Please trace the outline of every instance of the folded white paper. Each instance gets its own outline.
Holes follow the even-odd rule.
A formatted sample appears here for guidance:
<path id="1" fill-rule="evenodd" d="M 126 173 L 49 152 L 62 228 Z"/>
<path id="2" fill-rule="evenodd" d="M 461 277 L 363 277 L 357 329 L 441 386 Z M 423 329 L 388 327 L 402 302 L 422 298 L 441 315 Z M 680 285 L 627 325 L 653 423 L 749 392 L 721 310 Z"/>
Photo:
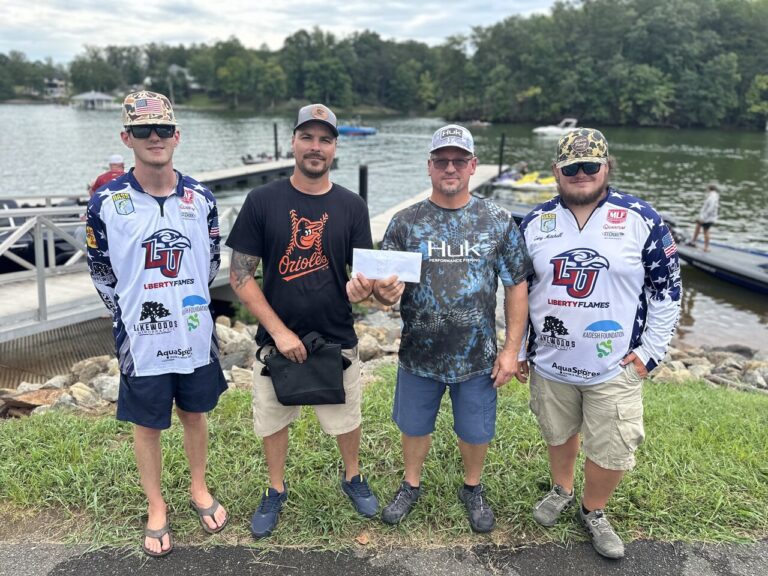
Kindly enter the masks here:
<path id="1" fill-rule="evenodd" d="M 353 248 L 353 263 L 352 272 L 353 276 L 358 272 L 362 273 L 367 279 L 384 279 L 397 274 L 399 281 L 420 283 L 422 257 L 421 253 L 384 250 L 373 250 Z"/>

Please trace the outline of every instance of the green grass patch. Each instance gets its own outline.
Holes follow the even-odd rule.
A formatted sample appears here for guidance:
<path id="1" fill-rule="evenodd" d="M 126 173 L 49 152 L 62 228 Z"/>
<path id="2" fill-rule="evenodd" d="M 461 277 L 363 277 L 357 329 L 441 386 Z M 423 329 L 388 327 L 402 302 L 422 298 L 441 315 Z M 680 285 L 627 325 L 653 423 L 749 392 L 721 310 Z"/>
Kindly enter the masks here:
<path id="1" fill-rule="evenodd" d="M 310 410 L 292 427 L 287 472 L 290 495 L 273 538 L 256 546 L 301 546 L 337 549 L 354 544 L 354 537 L 366 530 L 374 546 L 450 546 L 471 543 L 513 543 L 583 540 L 583 534 L 570 514 L 553 529 L 545 530 L 534 524 L 529 509 L 550 486 L 546 450 L 528 406 L 528 388 L 515 383 L 502 389 L 499 400 L 497 434 L 489 452 L 484 479 L 499 524 L 490 536 L 472 535 L 456 493 L 462 482 L 462 469 L 447 397 L 441 411 L 423 477 L 424 495 L 411 515 L 398 528 L 358 517 L 337 485 L 342 465 L 334 439 L 323 434 Z M 646 441 L 638 453 L 638 467 L 624 479 L 608 508 L 611 519 L 623 539 L 652 538 L 664 540 L 744 541 L 768 536 L 768 397 L 692 384 L 680 386 L 646 383 Z M 38 417 L 0 422 L 0 512 L 7 518 L 56 517 L 70 540 L 113 545 L 137 545 L 144 520 L 145 504 L 133 458 L 131 427 L 110 417 L 86 418 L 60 413 L 49 413 Z M 268 478 L 259 440 L 252 431 L 249 392 L 227 392 L 210 417 L 211 443 L 208 484 L 234 517 L 224 534 L 205 539 L 188 502 L 188 472 L 182 445 L 182 430 L 178 420 L 162 437 L 164 470 L 162 479 L 174 533 L 181 542 L 250 543 L 248 524 Z M 390 417 L 395 367 L 385 367 L 365 392 L 361 454 L 363 468 L 382 503 L 394 494 L 403 473 L 398 431 Z"/>

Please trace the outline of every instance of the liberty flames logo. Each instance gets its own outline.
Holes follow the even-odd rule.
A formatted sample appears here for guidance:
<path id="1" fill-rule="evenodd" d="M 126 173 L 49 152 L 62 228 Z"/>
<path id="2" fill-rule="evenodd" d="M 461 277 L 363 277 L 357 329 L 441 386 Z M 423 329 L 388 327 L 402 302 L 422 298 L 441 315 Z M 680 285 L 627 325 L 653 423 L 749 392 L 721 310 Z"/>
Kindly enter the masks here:
<path id="1" fill-rule="evenodd" d="M 180 271 L 184 250 L 191 246 L 190 240 L 173 229 L 161 229 L 142 242 L 145 252 L 145 269 L 159 269 L 163 276 L 170 278 L 176 278 Z"/>
<path id="2" fill-rule="evenodd" d="M 304 217 L 299 217 L 294 209 L 290 212 L 291 226 L 291 240 L 285 254 L 279 261 L 279 272 L 285 282 L 328 267 L 328 257 L 323 253 L 322 242 L 322 236 L 325 225 L 328 219 L 327 213 L 323 214 L 320 220 L 312 221 Z M 308 250 L 313 251 L 308 256 L 300 253 Z"/>
<path id="3" fill-rule="evenodd" d="M 609 264 L 607 259 L 601 256 L 595 250 L 584 248 L 578 248 L 561 253 L 550 260 L 554 268 L 553 286 L 566 286 L 568 295 L 574 298 L 584 299 L 591 295 L 595 287 L 598 275 L 601 269 L 609 269 Z"/>

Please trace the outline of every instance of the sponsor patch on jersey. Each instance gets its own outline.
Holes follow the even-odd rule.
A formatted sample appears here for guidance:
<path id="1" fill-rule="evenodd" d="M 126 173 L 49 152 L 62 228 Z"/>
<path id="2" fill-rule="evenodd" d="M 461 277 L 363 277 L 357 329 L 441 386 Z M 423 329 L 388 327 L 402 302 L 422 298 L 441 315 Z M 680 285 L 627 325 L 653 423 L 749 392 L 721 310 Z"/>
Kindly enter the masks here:
<path id="1" fill-rule="evenodd" d="M 547 233 L 554 231 L 556 228 L 556 213 L 545 213 L 541 215 L 540 224 L 540 228 L 542 232 Z"/>
<path id="2" fill-rule="evenodd" d="M 121 215 L 129 215 L 135 212 L 135 208 L 132 202 L 130 194 L 126 193 L 116 193 L 111 196 L 117 213 Z"/>
<path id="3" fill-rule="evenodd" d="M 597 358 L 603 358 L 611 354 L 613 350 L 612 344 L 612 340 L 607 340 L 596 343 Z"/>
<path id="4" fill-rule="evenodd" d="M 667 232 L 662 239 L 662 244 L 665 255 L 670 258 L 677 252 L 677 248 L 673 238 L 670 232 Z"/>
<path id="5" fill-rule="evenodd" d="M 627 218 L 628 209 L 612 208 L 607 211 L 607 215 L 606 219 L 608 223 L 615 224 L 620 224 L 625 222 Z"/>
<path id="6" fill-rule="evenodd" d="M 93 228 L 90 226 L 86 226 L 86 243 L 89 248 L 95 249 L 98 247 Z"/>
<path id="7" fill-rule="evenodd" d="M 537 342 L 546 347 L 552 347 L 561 350 L 570 350 L 574 348 L 576 344 L 575 340 L 566 339 L 562 337 L 569 335 L 569 331 L 565 326 L 562 320 L 554 316 L 545 316 L 544 323 L 540 332 Z"/>
<path id="8" fill-rule="evenodd" d="M 600 320 L 590 324 L 584 329 L 583 338 L 610 340 L 623 337 L 624 333 L 623 327 L 617 322 L 613 320 Z"/>
<path id="9" fill-rule="evenodd" d="M 162 302 L 151 301 L 147 301 L 142 304 L 140 319 L 138 323 L 133 326 L 133 331 L 139 335 L 153 335 L 172 333 L 178 325 L 177 321 L 163 319 L 171 316 L 171 312 L 166 308 Z"/>
<path id="10" fill-rule="evenodd" d="M 186 188 L 184 188 L 184 190 L 182 198 L 182 202 L 185 204 L 193 204 L 194 202 L 194 191 L 190 189 Z"/>
<path id="11" fill-rule="evenodd" d="M 608 260 L 593 249 L 587 248 L 576 248 L 559 254 L 549 261 L 553 266 L 553 286 L 564 286 L 568 295 L 574 298 L 583 299 L 591 295 L 596 285 L 601 270 L 610 268 Z"/>

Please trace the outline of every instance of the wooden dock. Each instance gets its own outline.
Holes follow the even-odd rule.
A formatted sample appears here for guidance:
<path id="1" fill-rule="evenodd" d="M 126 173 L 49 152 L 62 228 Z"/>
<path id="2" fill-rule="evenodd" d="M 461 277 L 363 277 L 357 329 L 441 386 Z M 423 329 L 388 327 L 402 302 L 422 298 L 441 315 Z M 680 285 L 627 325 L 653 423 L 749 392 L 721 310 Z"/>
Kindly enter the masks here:
<path id="1" fill-rule="evenodd" d="M 371 231 L 374 244 L 380 243 L 384 236 L 387 226 L 394 215 L 401 210 L 411 205 L 421 201 L 427 198 L 431 195 L 431 187 L 402 202 L 380 214 L 371 218 Z M 470 179 L 469 187 L 471 192 L 487 184 L 499 174 L 499 167 L 495 165 L 481 164 L 477 166 L 475 173 Z M 509 169 L 506 165 L 502 165 L 502 171 Z"/>

